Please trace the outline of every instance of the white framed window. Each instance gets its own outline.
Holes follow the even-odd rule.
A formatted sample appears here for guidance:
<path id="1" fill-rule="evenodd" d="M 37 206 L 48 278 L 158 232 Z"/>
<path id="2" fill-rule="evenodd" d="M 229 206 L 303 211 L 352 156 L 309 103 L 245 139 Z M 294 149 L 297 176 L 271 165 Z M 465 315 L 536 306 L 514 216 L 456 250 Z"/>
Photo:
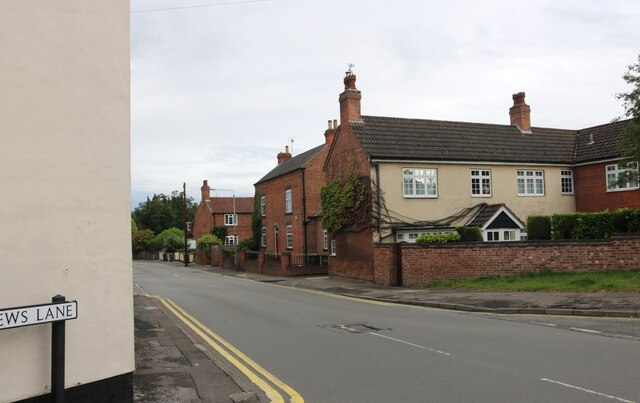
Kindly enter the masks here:
<path id="1" fill-rule="evenodd" d="M 491 187 L 491 171 L 487 170 L 471 169 L 471 193 L 473 197 L 491 197 L 492 193 Z"/>
<path id="2" fill-rule="evenodd" d="M 227 226 L 237 225 L 237 214 L 224 214 L 224 224 Z"/>
<path id="3" fill-rule="evenodd" d="M 561 193 L 564 194 L 574 194 L 573 179 L 573 171 L 571 170 L 561 170 Z"/>
<path id="4" fill-rule="evenodd" d="M 398 233 L 397 232 L 396 237 L 397 242 L 403 242 L 404 240 L 404 233 Z"/>
<path id="5" fill-rule="evenodd" d="M 491 230 L 493 231 L 486 231 L 486 235 L 487 241 L 492 242 L 496 242 L 500 241 L 500 231 L 496 230 Z"/>
<path id="6" fill-rule="evenodd" d="M 485 230 L 485 241 L 492 242 L 509 242 L 521 240 L 521 230 L 517 229 L 494 229 L 490 230 Z"/>
<path id="7" fill-rule="evenodd" d="M 232 236 L 226 236 L 225 239 L 225 245 L 237 245 L 238 243 L 238 237 L 236 236 L 230 235 Z"/>
<path id="8" fill-rule="evenodd" d="M 286 248 L 289 249 L 293 249 L 293 238 L 292 225 L 287 225 L 286 228 Z"/>
<path id="9" fill-rule="evenodd" d="M 262 217 L 265 217 L 266 215 L 266 196 L 261 196 L 260 201 L 260 212 Z"/>
<path id="10" fill-rule="evenodd" d="M 433 198 L 437 197 L 437 169 L 409 168 L 403 168 L 403 194 L 405 198 L 417 197 L 424 198 Z"/>
<path id="11" fill-rule="evenodd" d="M 336 256 L 337 248 L 336 244 L 336 240 L 335 239 L 330 241 L 330 255 L 332 256 Z"/>
<path id="12" fill-rule="evenodd" d="M 261 247 L 263 247 L 263 248 L 267 246 L 267 231 L 266 226 L 262 226 L 261 231 Z"/>
<path id="13" fill-rule="evenodd" d="M 186 230 L 187 232 L 191 232 L 192 230 L 192 222 L 187 222 L 186 225 Z"/>
<path id="14" fill-rule="evenodd" d="M 292 191 L 291 189 L 287 189 L 286 191 L 285 189 L 285 213 L 289 214 L 292 213 Z"/>
<path id="15" fill-rule="evenodd" d="M 633 172 L 638 172 L 638 162 L 631 162 L 629 163 L 620 163 L 608 165 L 606 167 L 606 175 L 607 191 L 624 191 L 638 189 L 639 185 L 638 181 L 629 181 L 622 184 L 618 184 L 618 178 L 622 173 Z"/>
<path id="16" fill-rule="evenodd" d="M 544 171 L 540 170 L 517 170 L 517 188 L 518 196 L 544 196 Z"/>
<path id="17" fill-rule="evenodd" d="M 324 229 L 323 230 L 323 250 L 328 250 L 329 243 L 328 236 L 328 230 Z"/>

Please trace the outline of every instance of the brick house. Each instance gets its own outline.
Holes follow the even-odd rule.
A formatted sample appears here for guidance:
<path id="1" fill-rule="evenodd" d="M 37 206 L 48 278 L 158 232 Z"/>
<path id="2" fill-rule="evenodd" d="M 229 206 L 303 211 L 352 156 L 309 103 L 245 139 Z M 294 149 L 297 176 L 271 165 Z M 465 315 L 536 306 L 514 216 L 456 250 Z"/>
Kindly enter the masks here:
<path id="1" fill-rule="evenodd" d="M 524 222 L 528 216 L 610 209 L 627 206 L 640 208 L 640 191 L 637 184 L 629 184 L 621 189 L 614 185 L 616 173 L 623 169 L 620 152 L 616 147 L 629 120 L 576 131 L 531 126 L 530 109 L 523 92 L 512 95 L 514 103 L 509 111 L 510 124 L 489 124 L 371 116 L 361 115 L 361 93 L 356 87 L 356 75 L 348 71 L 344 80 L 345 90 L 339 95 L 340 121 L 324 165 L 328 180 L 344 181 L 348 177 L 355 177 L 370 185 L 371 190 L 367 224 L 337 232 L 331 242 L 329 274 L 373 280 L 373 243 L 413 242 L 422 233 L 447 232 L 455 231 L 455 226 L 480 225 L 485 241 L 509 241 L 525 239 Z"/>
<path id="2" fill-rule="evenodd" d="M 328 250 L 327 232 L 322 229 L 321 220 L 320 191 L 325 184 L 324 161 L 330 145 L 335 135 L 336 120 L 329 122 L 329 126 L 325 133 L 325 142 L 294 157 L 289 153 L 288 146 L 277 157 L 278 165 L 255 183 L 256 197 L 260 197 L 260 205 L 262 217 L 262 227 L 261 248 L 275 253 L 290 252 L 294 255 L 321 254 Z"/>
<path id="3" fill-rule="evenodd" d="M 204 180 L 201 189 L 201 200 L 195 215 L 193 230 L 193 237 L 197 240 L 203 236 L 211 233 L 212 228 L 225 226 L 227 229 L 227 237 L 223 240 L 226 245 L 235 245 L 240 241 L 252 237 L 252 219 L 254 207 L 254 201 L 253 197 L 210 197 L 211 189 L 208 184 L 208 180 Z"/>

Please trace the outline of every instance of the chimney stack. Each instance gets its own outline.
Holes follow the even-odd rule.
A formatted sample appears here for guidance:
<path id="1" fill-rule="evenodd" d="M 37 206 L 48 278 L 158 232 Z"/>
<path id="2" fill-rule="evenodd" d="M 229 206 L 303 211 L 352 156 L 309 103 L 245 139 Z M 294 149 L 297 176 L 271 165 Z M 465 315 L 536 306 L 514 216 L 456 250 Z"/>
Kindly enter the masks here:
<path id="1" fill-rule="evenodd" d="M 523 133 L 531 133 L 530 112 L 530 106 L 525 103 L 525 92 L 520 92 L 512 95 L 512 97 L 514 102 L 513 106 L 509 109 L 510 119 L 510 125 L 516 125 Z"/>
<path id="2" fill-rule="evenodd" d="M 336 134 L 337 125 L 337 121 L 335 118 L 332 122 L 332 120 L 328 120 L 328 128 L 325 132 L 325 134 L 326 144 L 330 146 L 333 142 Z"/>
<path id="3" fill-rule="evenodd" d="M 292 158 L 292 156 L 289 152 L 289 145 L 285 146 L 285 153 L 281 152 L 277 154 L 278 165 L 282 164 L 281 163 L 286 161 Z"/>
<path id="4" fill-rule="evenodd" d="M 346 73 L 344 80 L 345 89 L 343 93 L 341 93 L 339 97 L 340 109 L 340 125 L 344 124 L 348 125 L 348 121 L 359 121 L 361 118 L 361 92 L 356 87 L 356 76 L 350 69 Z"/>
<path id="5" fill-rule="evenodd" d="M 201 188 L 201 200 L 204 201 L 209 200 L 210 198 L 210 188 L 208 185 L 208 180 L 203 180 L 203 185 Z"/>

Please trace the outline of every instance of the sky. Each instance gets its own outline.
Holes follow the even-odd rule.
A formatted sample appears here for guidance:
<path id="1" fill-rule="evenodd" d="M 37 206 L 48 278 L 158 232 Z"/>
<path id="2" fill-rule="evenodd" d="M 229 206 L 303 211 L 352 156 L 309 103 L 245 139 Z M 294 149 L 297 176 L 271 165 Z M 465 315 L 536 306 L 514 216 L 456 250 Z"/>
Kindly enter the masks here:
<path id="1" fill-rule="evenodd" d="M 339 119 L 338 95 L 345 88 L 342 81 L 349 64 L 354 64 L 363 115 L 372 115 L 507 124 L 513 94 L 524 90 L 531 109 L 531 126 L 578 129 L 604 124 L 625 113 L 615 94 L 631 89 L 622 79 L 628 65 L 635 63 L 640 53 L 640 0 L 522 0 L 518 1 L 316 0 L 131 0 L 131 144 L 132 208 L 156 193 L 169 194 L 187 182 L 187 194 L 199 202 L 201 182 L 206 179 L 219 196 L 254 196 L 253 184 L 277 165 L 276 155 L 290 144 L 293 156 L 323 143 L 328 120 Z"/>

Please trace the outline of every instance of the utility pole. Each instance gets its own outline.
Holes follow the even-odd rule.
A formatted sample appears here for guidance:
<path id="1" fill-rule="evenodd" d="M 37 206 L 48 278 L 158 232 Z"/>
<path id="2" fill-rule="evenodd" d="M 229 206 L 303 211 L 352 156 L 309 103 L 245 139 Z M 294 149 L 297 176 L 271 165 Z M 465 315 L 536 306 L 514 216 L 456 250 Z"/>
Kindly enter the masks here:
<path id="1" fill-rule="evenodd" d="M 186 266 L 187 268 L 189 259 L 188 254 L 188 242 L 187 238 L 188 226 L 187 203 L 186 188 L 186 182 L 183 182 L 183 193 L 184 201 L 183 199 L 184 215 L 184 258 L 185 268 Z"/>

